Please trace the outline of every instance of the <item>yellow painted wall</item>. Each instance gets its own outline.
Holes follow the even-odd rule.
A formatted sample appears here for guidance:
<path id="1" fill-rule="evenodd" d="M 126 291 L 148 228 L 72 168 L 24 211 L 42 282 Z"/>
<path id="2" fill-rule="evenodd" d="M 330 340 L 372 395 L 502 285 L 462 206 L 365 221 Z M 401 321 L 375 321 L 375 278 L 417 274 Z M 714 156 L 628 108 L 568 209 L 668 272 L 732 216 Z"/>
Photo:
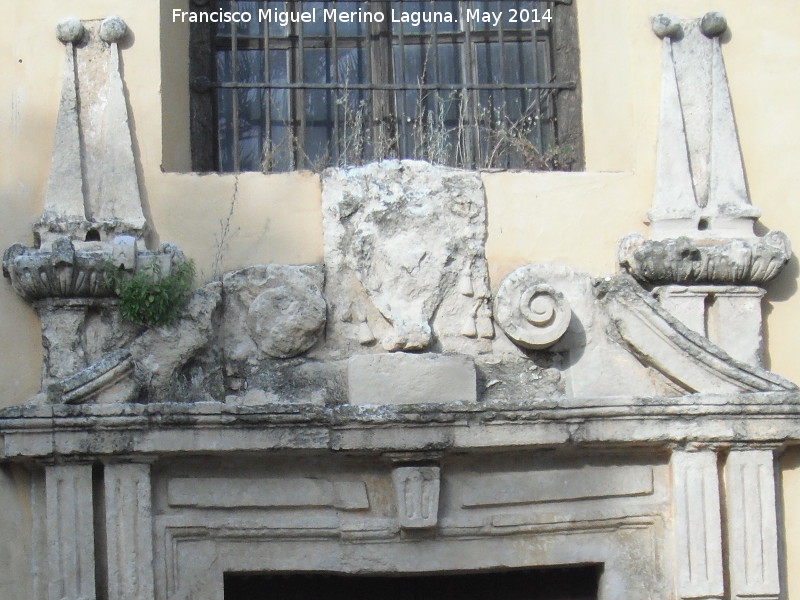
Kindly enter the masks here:
<path id="1" fill-rule="evenodd" d="M 597 275 L 614 272 L 616 240 L 632 231 L 646 232 L 641 218 L 649 207 L 653 183 L 659 92 L 660 47 L 648 24 L 653 13 L 670 12 L 683 17 L 698 17 L 711 9 L 725 12 L 732 34 L 723 47 L 752 200 L 762 211 L 764 228 L 780 228 L 800 245 L 800 202 L 793 200 L 796 166 L 800 161 L 798 96 L 800 64 L 800 3 L 792 0 L 578 0 L 586 164 L 585 173 L 485 173 L 489 211 L 488 257 L 494 285 L 515 266 L 532 261 L 562 261 Z M 233 176 L 189 174 L 186 26 L 169 23 L 170 9 L 189 0 L 0 0 L 0 52 L 5 76 L 0 79 L 0 248 L 31 241 L 31 224 L 40 216 L 58 103 L 63 49 L 52 32 L 57 21 L 68 14 L 88 19 L 120 14 L 133 32 L 133 40 L 122 56 L 145 206 L 160 241 L 173 241 L 195 260 L 202 276 L 210 278 L 236 181 Z M 224 269 L 262 262 L 304 263 L 321 260 L 322 246 L 319 178 L 309 172 L 278 175 L 242 174 L 224 256 Z M 36 392 L 41 367 L 38 326 L 33 310 L 0 281 L 0 406 L 16 405 Z M 766 307 L 769 356 L 771 369 L 800 382 L 800 364 L 795 359 L 795 339 L 800 331 L 800 296 L 797 292 L 798 262 L 796 257 L 769 290 Z M 27 527 L 21 518 L 28 499 L 16 493 L 21 476 L 3 470 L 0 474 L 0 559 L 10 552 L 15 558 L 0 573 L 0 597 L 29 597 L 30 581 L 22 547 L 14 542 Z M 797 533 L 800 511 L 792 511 L 790 499 L 800 491 L 800 462 L 794 454 L 783 463 L 787 527 Z M 788 564 L 800 562 L 800 537 L 787 536 Z M 800 582 L 790 577 L 793 598 L 800 600 Z"/>

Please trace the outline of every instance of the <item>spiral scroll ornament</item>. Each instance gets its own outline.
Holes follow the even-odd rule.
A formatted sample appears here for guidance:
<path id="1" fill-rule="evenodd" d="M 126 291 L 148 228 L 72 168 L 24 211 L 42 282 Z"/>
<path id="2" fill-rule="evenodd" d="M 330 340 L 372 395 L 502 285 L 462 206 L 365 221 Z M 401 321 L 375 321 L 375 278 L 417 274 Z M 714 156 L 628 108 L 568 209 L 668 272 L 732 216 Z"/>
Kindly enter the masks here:
<path id="1" fill-rule="evenodd" d="M 543 349 L 551 346 L 561 339 L 569 327 L 572 315 L 570 306 L 563 294 L 541 280 L 528 268 L 522 267 L 511 274 L 503 281 L 495 298 L 495 318 L 498 324 L 512 341 L 518 345 L 530 349 Z"/>

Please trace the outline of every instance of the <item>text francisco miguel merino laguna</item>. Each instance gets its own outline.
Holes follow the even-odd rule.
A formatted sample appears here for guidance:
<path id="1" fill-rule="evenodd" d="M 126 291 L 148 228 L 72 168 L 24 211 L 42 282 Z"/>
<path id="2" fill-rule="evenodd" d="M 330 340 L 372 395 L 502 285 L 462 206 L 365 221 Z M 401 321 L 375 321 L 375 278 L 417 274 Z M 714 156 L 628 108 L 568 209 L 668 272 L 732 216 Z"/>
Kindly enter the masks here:
<path id="1" fill-rule="evenodd" d="M 379 23 L 387 20 L 398 23 L 407 23 L 415 27 L 425 23 L 453 23 L 458 21 L 459 14 L 448 11 L 399 11 L 393 8 L 389 11 L 388 18 L 385 12 L 360 9 L 353 11 L 346 11 L 335 8 L 324 8 L 320 10 L 315 7 L 310 10 L 302 11 L 287 11 L 274 8 L 260 9 L 256 12 L 215 10 L 200 12 L 196 12 L 174 9 L 172 13 L 172 22 L 191 23 L 248 23 L 252 21 L 275 23 L 285 28 L 291 23 L 337 22 L 346 23 Z M 466 9 L 464 17 L 467 22 L 478 22 L 496 25 L 504 18 L 504 10 L 491 11 L 476 9 Z M 512 22 L 536 22 L 550 20 L 549 9 L 539 15 L 537 10 L 526 10 L 510 9 L 510 18 Z"/>

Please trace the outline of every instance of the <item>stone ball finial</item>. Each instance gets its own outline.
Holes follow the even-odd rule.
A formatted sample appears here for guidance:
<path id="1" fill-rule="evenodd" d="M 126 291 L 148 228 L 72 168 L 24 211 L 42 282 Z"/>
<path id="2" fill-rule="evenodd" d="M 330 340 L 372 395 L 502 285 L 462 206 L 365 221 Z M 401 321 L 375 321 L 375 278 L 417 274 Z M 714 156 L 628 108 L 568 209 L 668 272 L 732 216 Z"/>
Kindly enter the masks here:
<path id="1" fill-rule="evenodd" d="M 123 19 L 117 16 L 110 16 L 102 22 L 100 29 L 100 36 L 102 40 L 110 44 L 117 42 L 127 34 L 127 26 Z"/>
<path id="2" fill-rule="evenodd" d="M 703 34 L 710 38 L 717 37 L 723 34 L 727 29 L 727 21 L 724 15 L 718 12 L 708 12 L 701 19 L 700 27 Z"/>
<path id="3" fill-rule="evenodd" d="M 661 39 L 668 37 L 672 39 L 679 37 L 682 33 L 683 29 L 679 19 L 672 15 L 666 13 L 662 13 L 653 17 L 652 22 L 652 28 L 654 33 Z"/>
<path id="4" fill-rule="evenodd" d="M 82 39 L 85 30 L 81 21 L 75 17 L 67 17 L 59 22 L 56 27 L 56 34 L 58 39 L 64 43 L 77 43 Z"/>

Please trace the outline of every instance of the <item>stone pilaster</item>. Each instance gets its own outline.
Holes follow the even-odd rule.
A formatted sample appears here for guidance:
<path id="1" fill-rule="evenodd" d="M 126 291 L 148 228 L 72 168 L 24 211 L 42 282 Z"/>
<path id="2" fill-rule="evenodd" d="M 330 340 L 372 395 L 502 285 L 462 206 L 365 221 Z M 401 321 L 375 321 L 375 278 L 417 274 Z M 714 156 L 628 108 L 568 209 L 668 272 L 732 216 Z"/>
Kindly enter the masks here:
<path id="1" fill-rule="evenodd" d="M 689 328 L 704 336 L 724 350 L 734 359 L 755 366 L 763 366 L 763 346 L 761 301 L 766 291 L 756 286 L 695 285 L 686 286 L 678 285 L 667 285 L 656 288 L 656 293 L 662 306 Z"/>
<path id="2" fill-rule="evenodd" d="M 707 318 L 707 336 L 734 358 L 754 366 L 763 366 L 762 299 L 766 292 L 761 288 L 753 286 L 732 287 L 716 292 L 713 304 Z"/>
<path id="3" fill-rule="evenodd" d="M 769 450 L 734 450 L 729 455 L 725 465 L 725 476 L 729 563 L 729 575 L 732 600 L 777 600 L 780 596 L 780 591 L 774 463 L 773 451 Z"/>
<path id="4" fill-rule="evenodd" d="M 105 468 L 105 493 L 108 572 L 108 600 L 152 600 L 154 596 L 152 510 L 150 468 L 149 464 L 108 464 Z"/>
<path id="5" fill-rule="evenodd" d="M 679 450 L 673 453 L 671 461 L 673 482 L 676 555 L 676 587 L 680 600 L 701 600 L 722 599 L 724 595 L 724 586 L 722 556 L 721 511 L 716 452 L 709 450 L 691 451 Z"/>
<path id="6" fill-rule="evenodd" d="M 48 551 L 48 600 L 95 600 L 95 570 L 92 483 L 92 466 L 82 465 L 46 466 L 45 474 L 47 517 L 46 527 Z"/>

